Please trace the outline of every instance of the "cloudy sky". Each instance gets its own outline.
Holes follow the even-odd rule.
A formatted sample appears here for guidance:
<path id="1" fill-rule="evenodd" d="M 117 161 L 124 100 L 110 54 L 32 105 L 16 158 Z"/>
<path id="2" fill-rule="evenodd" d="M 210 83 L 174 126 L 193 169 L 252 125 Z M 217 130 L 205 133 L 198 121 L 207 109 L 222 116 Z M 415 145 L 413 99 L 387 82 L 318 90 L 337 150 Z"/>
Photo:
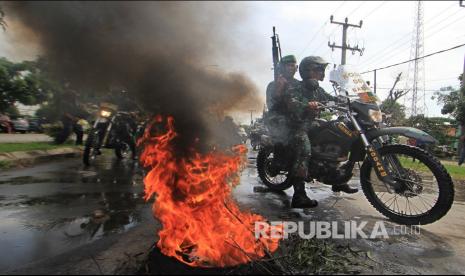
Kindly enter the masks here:
<path id="1" fill-rule="evenodd" d="M 311 2 L 228 2 L 223 5 L 240 5 L 245 7 L 248 12 L 246 19 L 242 16 L 235 26 L 231 26 L 231 35 L 237 45 L 237 51 L 213 61 L 209 61 L 212 70 L 240 71 L 246 73 L 256 84 L 264 98 L 266 85 L 273 78 L 271 55 L 271 28 L 275 25 L 280 36 L 283 54 L 295 54 L 299 60 L 308 55 L 319 55 L 336 64 L 340 64 L 340 50 L 331 51 L 327 44 L 328 40 L 341 44 L 342 30 L 341 26 L 329 23 L 329 16 L 334 14 L 334 20 L 342 22 L 347 16 L 350 23 L 357 24 L 363 19 L 362 28 L 349 28 L 348 41 L 350 45 L 358 45 L 365 48 L 364 55 L 347 53 L 347 63 L 356 66 L 359 71 L 365 71 L 404 61 L 409 59 L 414 25 L 415 1 L 313 1 Z M 424 55 L 465 43 L 465 8 L 459 6 L 459 1 L 424 1 Z M 463 71 L 465 47 L 426 58 L 425 63 L 426 115 L 431 116 L 440 116 L 440 107 L 430 98 L 434 91 L 444 86 L 459 86 L 458 76 Z M 15 40 L 14 36 L 8 28 L 6 32 L 0 31 L 0 55 L 16 60 L 31 59 L 40 51 L 37 47 L 26 45 Z M 408 64 L 378 71 L 378 94 L 381 99 L 386 98 L 387 88 L 391 87 L 397 74 L 401 72 L 405 78 L 408 74 Z M 238 115 L 235 119 L 247 122 L 247 117 Z M 326 80 L 322 85 L 327 90 L 332 90 L 329 84 Z M 373 81 L 373 73 L 364 75 L 367 80 Z M 404 80 L 398 87 L 403 88 L 406 84 Z"/>

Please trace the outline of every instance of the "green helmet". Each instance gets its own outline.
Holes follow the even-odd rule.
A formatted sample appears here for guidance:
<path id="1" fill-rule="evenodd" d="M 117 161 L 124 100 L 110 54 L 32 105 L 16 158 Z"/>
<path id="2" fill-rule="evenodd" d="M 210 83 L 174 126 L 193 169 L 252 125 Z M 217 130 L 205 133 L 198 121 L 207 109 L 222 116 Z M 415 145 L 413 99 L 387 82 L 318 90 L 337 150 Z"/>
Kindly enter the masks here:
<path id="1" fill-rule="evenodd" d="M 297 63 L 297 60 L 295 56 L 293 55 L 289 55 L 282 57 L 282 59 L 280 60 L 280 64 L 295 63 Z"/>
<path id="2" fill-rule="evenodd" d="M 299 66 L 299 73 L 302 79 L 304 79 L 305 72 L 318 68 L 326 68 L 326 67 L 329 63 L 321 57 L 317 56 L 309 56 L 304 58 L 301 62 Z"/>

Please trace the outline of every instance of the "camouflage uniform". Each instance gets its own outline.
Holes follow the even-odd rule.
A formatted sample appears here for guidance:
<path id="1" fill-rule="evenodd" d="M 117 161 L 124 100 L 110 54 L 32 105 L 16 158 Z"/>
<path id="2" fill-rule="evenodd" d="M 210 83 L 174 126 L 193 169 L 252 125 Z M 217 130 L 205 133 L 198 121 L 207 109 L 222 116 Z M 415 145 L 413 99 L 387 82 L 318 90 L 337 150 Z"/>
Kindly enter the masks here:
<path id="1" fill-rule="evenodd" d="M 323 101 L 334 101 L 335 98 L 326 92 L 318 85 L 318 81 L 312 80 L 304 82 L 300 82 L 295 86 L 288 86 L 284 94 L 275 100 L 281 108 L 279 113 L 286 117 L 286 124 L 289 130 L 288 140 L 294 152 L 294 160 L 292 168 L 292 176 L 297 180 L 301 180 L 307 178 L 308 166 L 308 157 L 311 153 L 311 145 L 307 134 L 314 120 L 318 116 L 317 111 L 310 110 L 307 102 L 314 101 L 320 102 Z"/>
<path id="2" fill-rule="evenodd" d="M 276 88 L 276 84 L 274 80 L 268 84 L 266 91 L 266 104 L 268 108 L 268 112 L 264 116 L 266 126 L 274 141 L 278 143 L 286 144 L 288 139 L 289 134 L 285 115 L 282 111 L 283 109 L 277 101 Z M 296 64 L 297 62 L 296 57 L 292 55 L 288 55 L 283 57 L 279 63 L 279 71 L 285 79 L 286 78 L 288 87 L 294 87 L 300 85 L 300 82 L 292 76 L 290 76 L 289 72 L 286 72 L 285 65 L 292 63 Z"/>
<path id="3" fill-rule="evenodd" d="M 286 144 L 288 141 L 289 133 L 289 129 L 287 115 L 287 107 L 283 106 L 283 103 L 275 93 L 275 82 L 271 81 L 267 87 L 266 91 L 266 95 L 268 111 L 266 115 L 265 122 L 269 132 L 273 138 L 275 142 Z M 295 89 L 302 84 L 297 79 L 293 78 L 292 80 L 288 81 L 288 89 Z"/>

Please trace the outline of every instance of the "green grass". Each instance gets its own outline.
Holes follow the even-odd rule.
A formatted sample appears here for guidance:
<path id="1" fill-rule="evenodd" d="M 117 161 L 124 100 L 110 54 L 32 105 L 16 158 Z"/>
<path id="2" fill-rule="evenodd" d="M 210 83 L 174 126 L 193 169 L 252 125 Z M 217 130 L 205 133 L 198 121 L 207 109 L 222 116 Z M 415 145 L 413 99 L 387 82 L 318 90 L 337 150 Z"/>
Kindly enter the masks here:
<path id="1" fill-rule="evenodd" d="M 11 167 L 13 165 L 8 161 L 0 160 L 0 169 L 7 169 Z"/>
<path id="2" fill-rule="evenodd" d="M 442 162 L 441 160 L 441 162 L 454 180 L 465 180 L 465 166 L 461 167 L 451 162 Z M 414 162 L 410 158 L 406 158 L 402 157 L 401 160 L 402 165 L 406 168 L 411 168 L 409 169 L 417 170 L 423 172 L 430 172 L 430 170 L 423 164 L 419 165 L 418 161 Z"/>
<path id="3" fill-rule="evenodd" d="M 72 147 L 75 145 L 71 143 L 66 143 L 61 145 L 57 145 L 47 142 L 30 142 L 28 143 L 0 143 L 0 153 L 7 153 L 21 151 L 42 150 L 48 150 L 66 147 Z"/>

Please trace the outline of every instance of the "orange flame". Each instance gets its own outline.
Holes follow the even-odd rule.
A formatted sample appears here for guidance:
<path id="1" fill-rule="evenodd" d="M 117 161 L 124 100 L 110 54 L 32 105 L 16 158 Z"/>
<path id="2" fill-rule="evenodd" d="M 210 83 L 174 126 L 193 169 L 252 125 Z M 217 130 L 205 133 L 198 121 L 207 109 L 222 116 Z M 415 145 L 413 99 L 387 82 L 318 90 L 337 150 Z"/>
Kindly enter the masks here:
<path id="1" fill-rule="evenodd" d="M 178 135 L 174 129 L 174 117 L 167 117 L 167 133 L 153 137 L 150 132 L 153 126 L 163 122 L 162 116 L 156 116 L 154 121 L 149 126 L 140 142 L 146 144 L 140 159 L 143 165 L 152 168 L 144 179 L 145 187 L 145 200 L 149 199 L 156 193 L 156 198 L 153 208 L 154 215 L 158 218 L 163 227 L 158 234 L 160 238 L 157 245 L 163 254 L 174 257 L 180 261 L 191 266 L 216 267 L 234 266 L 264 257 L 267 253 L 274 252 L 278 247 L 279 240 L 261 237 L 256 239 L 253 231 L 255 222 L 264 222 L 261 216 L 241 211 L 231 197 L 232 188 L 239 183 L 238 172 L 244 167 L 246 160 L 245 156 L 247 149 L 244 145 L 235 146 L 231 152 L 223 153 L 215 151 L 204 155 L 193 153 L 191 158 L 180 158 L 175 156 L 171 142 Z"/>

